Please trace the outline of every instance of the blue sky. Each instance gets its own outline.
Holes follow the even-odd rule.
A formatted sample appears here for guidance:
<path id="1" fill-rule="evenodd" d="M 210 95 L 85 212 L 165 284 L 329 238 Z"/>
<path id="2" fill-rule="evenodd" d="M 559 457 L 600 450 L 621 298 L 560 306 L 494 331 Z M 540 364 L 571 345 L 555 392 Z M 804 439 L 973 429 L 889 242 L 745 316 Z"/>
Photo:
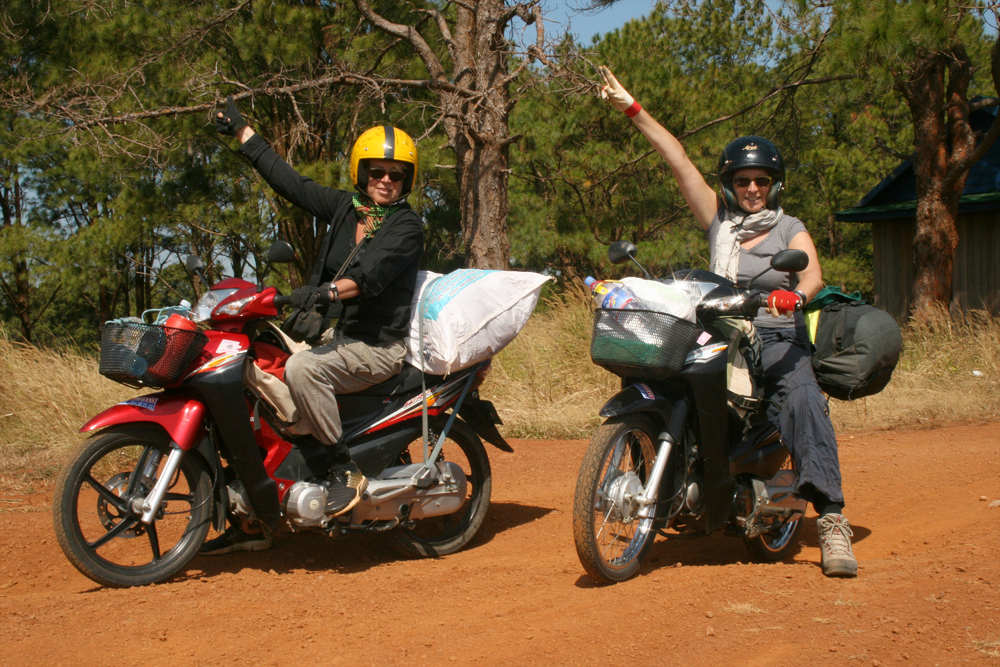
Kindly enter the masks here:
<path id="1" fill-rule="evenodd" d="M 655 0 L 620 0 L 610 8 L 591 14 L 581 14 L 573 10 L 584 4 L 587 0 L 544 0 L 542 7 L 543 15 L 546 20 L 546 33 L 562 32 L 569 24 L 571 33 L 576 35 L 578 42 L 584 45 L 590 45 L 592 35 L 605 33 L 620 27 L 630 19 L 640 17 L 649 13 L 655 4 Z"/>

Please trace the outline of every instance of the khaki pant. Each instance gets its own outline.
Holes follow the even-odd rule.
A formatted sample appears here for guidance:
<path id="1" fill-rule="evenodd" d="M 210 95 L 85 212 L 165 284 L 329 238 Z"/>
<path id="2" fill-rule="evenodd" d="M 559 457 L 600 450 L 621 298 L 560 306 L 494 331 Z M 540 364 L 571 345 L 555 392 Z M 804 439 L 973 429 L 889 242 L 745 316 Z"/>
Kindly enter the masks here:
<path id="1" fill-rule="evenodd" d="M 344 337 L 329 331 L 320 346 L 293 354 L 286 363 L 284 378 L 301 418 L 295 426 L 297 432 L 309 432 L 326 445 L 335 445 L 342 436 L 342 425 L 336 400 L 336 394 L 357 392 L 390 379 L 401 371 L 407 348 L 403 340 L 375 345 Z"/>

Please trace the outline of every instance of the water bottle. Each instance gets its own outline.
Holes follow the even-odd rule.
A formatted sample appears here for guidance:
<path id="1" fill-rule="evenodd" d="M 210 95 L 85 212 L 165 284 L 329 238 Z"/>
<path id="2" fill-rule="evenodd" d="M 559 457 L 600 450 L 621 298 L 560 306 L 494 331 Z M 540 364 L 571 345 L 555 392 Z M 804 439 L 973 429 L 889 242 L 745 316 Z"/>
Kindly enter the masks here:
<path id="1" fill-rule="evenodd" d="M 172 306 L 164 308 L 159 311 L 154 323 L 160 325 L 164 325 L 168 319 L 172 318 L 175 314 L 185 318 L 190 319 L 193 313 L 190 302 L 185 299 L 177 306 Z M 167 323 L 166 326 L 173 326 Z"/>
<path id="2" fill-rule="evenodd" d="M 640 304 L 635 300 L 634 296 L 628 288 L 620 282 L 612 281 L 599 281 L 589 276 L 584 279 L 585 285 L 591 289 L 595 301 L 600 308 L 615 310 L 636 309 L 640 308 Z"/>

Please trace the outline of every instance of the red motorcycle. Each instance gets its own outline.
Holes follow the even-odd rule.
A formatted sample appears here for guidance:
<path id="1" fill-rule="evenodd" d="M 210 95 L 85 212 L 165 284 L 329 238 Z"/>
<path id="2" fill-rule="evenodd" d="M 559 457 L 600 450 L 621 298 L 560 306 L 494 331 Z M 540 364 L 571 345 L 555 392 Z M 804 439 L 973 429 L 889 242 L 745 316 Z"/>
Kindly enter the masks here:
<path id="1" fill-rule="evenodd" d="M 480 398 L 477 390 L 492 367 L 489 359 L 446 377 L 428 375 L 407 364 L 399 376 L 361 392 L 337 396 L 350 455 L 371 482 L 353 511 L 334 518 L 325 514 L 327 454 L 316 440 L 300 436 L 245 378 L 250 363 L 279 382 L 290 351 L 281 333 L 269 322 L 289 300 L 275 289 L 230 277 L 213 286 L 200 300 L 189 319 L 174 314 L 163 326 L 127 320 L 107 323 L 102 332 L 101 373 L 128 386 L 161 388 L 120 403 L 92 418 L 80 431 L 96 433 L 83 443 L 59 475 L 53 505 L 55 531 L 62 550 L 77 569 L 99 584 L 121 588 L 164 581 L 182 570 L 197 553 L 211 525 L 222 531 L 228 516 L 257 522 L 267 534 L 310 531 L 336 536 L 352 532 L 385 532 L 391 544 L 407 556 L 447 555 L 464 547 L 480 528 L 491 500 L 491 467 L 480 436 L 503 451 L 513 451 L 495 428 L 501 422 L 492 404 Z M 268 263 L 291 262 L 295 254 L 287 243 L 277 242 L 269 252 Z M 188 270 L 199 273 L 201 261 L 189 256 Z M 193 319 L 208 325 L 203 332 Z"/>

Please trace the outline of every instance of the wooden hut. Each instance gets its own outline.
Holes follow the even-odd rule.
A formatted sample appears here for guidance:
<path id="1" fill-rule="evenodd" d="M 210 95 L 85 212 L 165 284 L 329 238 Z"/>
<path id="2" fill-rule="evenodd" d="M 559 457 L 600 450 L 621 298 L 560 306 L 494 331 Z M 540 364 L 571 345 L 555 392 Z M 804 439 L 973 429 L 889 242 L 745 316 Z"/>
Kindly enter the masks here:
<path id="1" fill-rule="evenodd" d="M 959 239 L 953 266 L 951 311 L 985 310 L 1000 315 L 1000 141 L 996 141 L 984 158 L 971 168 L 959 205 L 956 227 Z M 907 316 L 911 300 L 914 269 L 912 250 L 916 227 L 916 188 L 912 162 L 905 161 L 868 193 L 856 206 L 836 214 L 837 221 L 872 224 L 873 240 L 875 305 L 901 320 Z M 974 129 L 985 134 L 997 115 L 996 107 L 973 112 L 970 121 Z"/>

